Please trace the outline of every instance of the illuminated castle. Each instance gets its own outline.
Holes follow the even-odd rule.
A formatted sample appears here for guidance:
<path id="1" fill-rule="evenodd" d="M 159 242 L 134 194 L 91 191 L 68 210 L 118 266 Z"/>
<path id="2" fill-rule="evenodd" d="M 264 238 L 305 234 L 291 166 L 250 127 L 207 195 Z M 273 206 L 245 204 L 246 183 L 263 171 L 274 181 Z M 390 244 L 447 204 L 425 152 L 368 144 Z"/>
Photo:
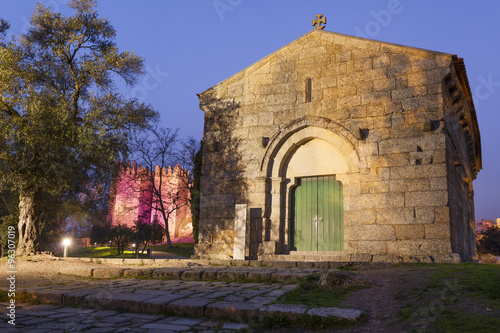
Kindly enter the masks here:
<path id="1" fill-rule="evenodd" d="M 151 222 L 157 220 L 165 226 L 165 219 L 160 208 L 163 203 L 165 215 L 168 220 L 169 232 L 171 238 L 187 237 L 192 235 L 191 213 L 189 203 L 190 196 L 189 187 L 189 172 L 177 165 L 172 169 L 169 165 L 168 169 L 156 166 L 155 171 L 151 172 L 148 167 L 137 166 L 136 160 L 131 166 L 130 160 L 120 171 L 112 186 L 109 208 L 108 221 L 112 226 L 120 224 L 133 227 L 137 221 Z M 162 202 L 154 193 L 161 193 Z"/>

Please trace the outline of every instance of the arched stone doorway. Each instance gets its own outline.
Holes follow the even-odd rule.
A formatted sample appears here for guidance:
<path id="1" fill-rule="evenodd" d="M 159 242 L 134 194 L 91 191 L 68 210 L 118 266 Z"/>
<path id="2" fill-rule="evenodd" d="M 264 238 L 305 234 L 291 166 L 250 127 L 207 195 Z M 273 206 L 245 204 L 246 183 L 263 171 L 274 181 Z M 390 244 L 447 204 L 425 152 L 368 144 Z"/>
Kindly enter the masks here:
<path id="1" fill-rule="evenodd" d="M 322 244 L 313 244 L 314 251 L 340 251 L 344 249 L 342 212 L 349 210 L 350 200 L 351 183 L 356 180 L 360 169 L 366 167 L 363 151 L 358 147 L 356 138 L 347 130 L 334 122 L 317 119 L 304 119 L 290 125 L 272 138 L 261 165 L 262 175 L 266 182 L 265 230 L 263 232 L 265 254 L 281 253 L 285 254 L 296 248 L 295 240 L 296 232 L 295 215 L 297 190 L 305 180 L 315 179 L 317 184 L 318 180 L 323 192 L 325 187 L 331 186 L 337 197 L 341 192 L 343 197 L 336 202 L 338 210 L 330 213 L 337 214 L 337 224 L 333 223 L 333 228 L 337 230 L 334 234 L 338 241 L 334 247 L 325 246 L 325 242 L 332 240 L 322 240 Z M 317 231 L 309 233 L 314 238 L 321 232 L 315 225 L 314 217 L 318 220 L 324 216 L 313 216 L 312 209 L 304 219 L 310 219 L 308 226 Z M 329 198 L 324 199 L 325 193 L 318 193 L 315 198 L 321 197 L 321 205 L 328 204 Z"/>
<path id="2" fill-rule="evenodd" d="M 291 181 L 289 215 L 289 245 L 291 251 L 343 251 L 343 187 L 341 182 L 336 179 L 336 175 L 343 175 L 349 170 L 344 157 L 340 151 L 329 142 L 322 139 L 314 138 L 301 144 L 290 156 L 283 169 L 283 176 Z"/>

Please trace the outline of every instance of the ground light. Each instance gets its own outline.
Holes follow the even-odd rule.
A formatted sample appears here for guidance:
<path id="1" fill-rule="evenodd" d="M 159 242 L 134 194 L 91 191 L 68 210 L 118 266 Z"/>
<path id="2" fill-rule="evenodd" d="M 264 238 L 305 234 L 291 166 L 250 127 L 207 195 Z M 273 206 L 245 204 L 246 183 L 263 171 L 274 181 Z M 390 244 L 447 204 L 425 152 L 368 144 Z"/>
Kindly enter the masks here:
<path id="1" fill-rule="evenodd" d="M 64 247 L 64 253 L 63 257 L 67 257 L 67 248 L 71 243 L 71 242 L 70 238 L 64 238 L 62 243 Z"/>
<path id="2" fill-rule="evenodd" d="M 136 259 L 139 259 L 139 255 L 138 250 L 135 248 L 136 246 L 135 242 L 133 245 L 132 243 L 132 248 L 133 246 L 135 253 L 136 251 Z"/>

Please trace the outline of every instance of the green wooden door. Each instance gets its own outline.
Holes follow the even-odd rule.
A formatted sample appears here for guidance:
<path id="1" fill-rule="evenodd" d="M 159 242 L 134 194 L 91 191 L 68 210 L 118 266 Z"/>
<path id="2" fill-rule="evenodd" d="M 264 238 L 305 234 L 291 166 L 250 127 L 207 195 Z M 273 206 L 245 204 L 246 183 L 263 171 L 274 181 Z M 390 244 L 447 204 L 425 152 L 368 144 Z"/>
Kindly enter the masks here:
<path id="1" fill-rule="evenodd" d="M 292 249 L 299 251 L 339 251 L 343 249 L 343 196 L 342 183 L 336 181 L 335 176 L 324 176 L 322 177 L 311 177 L 301 178 L 298 185 L 294 190 L 292 194 L 292 205 L 293 209 L 292 216 Z"/>

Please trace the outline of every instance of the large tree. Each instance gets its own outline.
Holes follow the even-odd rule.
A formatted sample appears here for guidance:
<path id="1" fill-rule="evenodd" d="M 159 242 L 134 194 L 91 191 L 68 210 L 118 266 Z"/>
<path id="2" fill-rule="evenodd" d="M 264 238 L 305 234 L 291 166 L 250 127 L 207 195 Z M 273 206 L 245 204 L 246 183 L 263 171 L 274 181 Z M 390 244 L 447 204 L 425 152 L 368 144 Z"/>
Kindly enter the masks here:
<path id="1" fill-rule="evenodd" d="M 31 19 L 31 26 L 27 33 L 14 40 L 0 46 L 0 182 L 9 181 L 19 193 L 19 233 L 18 256 L 38 250 L 41 235 L 40 216 L 40 202 L 44 193 L 61 196 L 66 198 L 91 197 L 109 179 L 115 160 L 122 160 L 127 152 L 130 131 L 144 128 L 159 115 L 150 106 L 126 99 L 116 92 L 114 80 L 121 77 L 128 84 L 134 84 L 139 75 L 143 74 L 143 60 L 132 52 L 119 52 L 115 43 L 115 30 L 106 19 L 98 17 L 95 0 L 73 0 L 68 4 L 74 11 L 73 16 L 65 16 L 39 4 Z"/>

